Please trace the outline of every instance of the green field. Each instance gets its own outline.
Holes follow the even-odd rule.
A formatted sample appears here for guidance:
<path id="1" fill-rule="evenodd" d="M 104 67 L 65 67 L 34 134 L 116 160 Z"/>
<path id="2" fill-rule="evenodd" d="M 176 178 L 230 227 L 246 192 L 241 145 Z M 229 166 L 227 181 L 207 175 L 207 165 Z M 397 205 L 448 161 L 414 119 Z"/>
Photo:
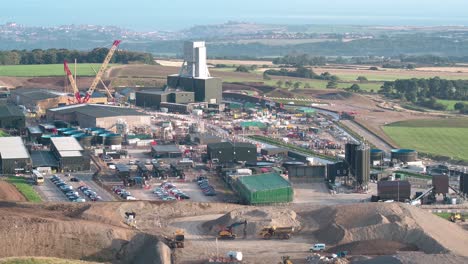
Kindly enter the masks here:
<path id="1" fill-rule="evenodd" d="M 447 107 L 446 110 L 450 111 L 454 111 L 455 109 L 454 110 L 454 105 L 459 102 L 463 102 L 463 101 L 453 100 L 447 100 L 437 99 L 437 102 L 442 104 L 446 106 Z M 468 103 L 468 102 L 464 101 L 464 102 L 464 103 Z"/>
<path id="2" fill-rule="evenodd" d="M 60 76 L 64 76 L 64 68 L 63 64 L 45 64 L 41 65 L 14 65 L 0 66 L 0 76 L 19 77 L 37 77 Z M 102 64 L 97 63 L 95 64 L 87 63 L 77 64 L 77 76 L 95 76 L 95 74 L 91 67 L 92 66 L 97 72 Z M 69 66 L 72 72 L 74 72 L 74 64 L 70 64 Z M 115 64 L 108 66 L 110 67 Z"/>
<path id="3" fill-rule="evenodd" d="M 443 156 L 458 160 L 463 160 L 468 161 L 468 119 L 463 118 L 457 119 L 423 120 L 414 120 L 394 123 L 383 127 L 385 133 L 391 137 L 400 147 L 414 149 L 420 152 L 435 155 Z"/>
<path id="4" fill-rule="evenodd" d="M 5 137 L 10 135 L 6 132 L 2 130 L 0 130 L 0 137 Z"/>
<path id="5" fill-rule="evenodd" d="M 7 181 L 12 184 L 17 188 L 19 192 L 23 194 L 26 199 L 31 202 L 41 202 L 42 200 L 41 198 L 31 185 L 32 184 L 29 184 L 25 178 L 21 177 L 20 177 L 10 176 L 12 177 L 8 177 Z"/>

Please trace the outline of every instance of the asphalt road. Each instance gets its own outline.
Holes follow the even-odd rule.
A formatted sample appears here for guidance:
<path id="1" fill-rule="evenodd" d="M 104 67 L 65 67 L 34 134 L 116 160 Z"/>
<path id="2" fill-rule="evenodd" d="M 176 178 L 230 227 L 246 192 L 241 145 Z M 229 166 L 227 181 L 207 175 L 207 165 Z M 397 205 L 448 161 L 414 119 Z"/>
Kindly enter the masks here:
<path id="1" fill-rule="evenodd" d="M 51 176 L 46 176 L 45 179 L 44 184 L 40 185 L 41 186 L 34 185 L 35 190 L 36 190 L 41 197 L 43 201 L 56 202 L 65 202 L 69 201 L 68 199 L 59 188 L 52 183 L 50 179 Z"/>

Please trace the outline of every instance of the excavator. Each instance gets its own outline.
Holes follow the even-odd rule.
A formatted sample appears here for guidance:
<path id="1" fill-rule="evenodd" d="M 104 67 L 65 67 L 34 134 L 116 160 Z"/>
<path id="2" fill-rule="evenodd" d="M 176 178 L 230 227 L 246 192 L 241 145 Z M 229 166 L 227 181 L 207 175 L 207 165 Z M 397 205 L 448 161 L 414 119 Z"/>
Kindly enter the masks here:
<path id="1" fill-rule="evenodd" d="M 80 92 L 77 87 L 76 83 L 65 59 L 64 64 L 64 70 L 68 78 L 74 94 L 74 101 L 69 103 L 79 104 L 83 104 L 88 103 L 97 86 L 99 82 L 102 82 L 102 77 L 110 62 L 118 46 L 121 42 L 121 40 L 115 40 L 112 46 L 109 50 L 99 70 L 96 74 L 96 76 L 87 92 L 84 97 L 81 97 Z"/>
<path id="2" fill-rule="evenodd" d="M 245 219 L 244 221 L 236 222 L 226 227 L 222 230 L 218 232 L 218 239 L 222 239 L 226 240 L 230 239 L 234 239 L 236 238 L 236 234 L 233 232 L 233 228 L 239 226 L 244 225 L 244 239 L 246 236 L 247 221 Z"/>
<path id="3" fill-rule="evenodd" d="M 277 263 L 280 264 L 293 264 L 293 263 L 290 258 L 290 256 L 281 256 L 281 262 Z"/>

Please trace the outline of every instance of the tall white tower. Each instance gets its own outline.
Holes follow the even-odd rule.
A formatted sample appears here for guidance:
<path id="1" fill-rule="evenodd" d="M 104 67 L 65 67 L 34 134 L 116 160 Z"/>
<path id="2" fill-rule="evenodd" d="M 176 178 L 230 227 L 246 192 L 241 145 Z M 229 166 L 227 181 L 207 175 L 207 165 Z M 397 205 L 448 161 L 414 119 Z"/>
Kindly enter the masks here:
<path id="1" fill-rule="evenodd" d="M 206 49 L 204 41 L 188 41 L 184 43 L 184 62 L 180 70 L 179 75 L 182 77 L 187 77 L 200 78 L 204 79 L 210 77 L 210 74 L 208 70 L 206 57 L 207 55 Z"/>

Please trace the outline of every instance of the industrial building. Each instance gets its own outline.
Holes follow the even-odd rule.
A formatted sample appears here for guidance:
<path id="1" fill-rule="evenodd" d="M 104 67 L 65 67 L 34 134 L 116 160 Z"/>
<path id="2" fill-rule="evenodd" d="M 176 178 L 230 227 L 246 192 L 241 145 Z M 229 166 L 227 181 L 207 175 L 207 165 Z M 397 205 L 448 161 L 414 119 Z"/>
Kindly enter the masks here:
<path id="1" fill-rule="evenodd" d="M 298 183 L 317 182 L 323 182 L 326 176 L 326 169 L 327 169 L 326 165 L 315 165 L 313 166 L 288 166 L 287 170 L 288 174 L 288 179 L 292 182 Z"/>
<path id="2" fill-rule="evenodd" d="M 195 100 L 194 96 L 194 92 L 186 91 L 173 91 L 168 89 L 164 90 L 159 89 L 157 90 L 144 90 L 136 92 L 136 105 L 144 108 L 149 107 L 157 109 L 160 109 L 162 103 L 186 104 L 193 103 Z"/>
<path id="3" fill-rule="evenodd" d="M 151 117 L 144 113 L 139 112 L 133 109 L 107 105 L 91 104 L 81 104 L 77 105 L 73 105 L 50 109 L 47 110 L 47 121 L 61 120 L 73 124 L 79 125 L 81 127 L 99 127 L 116 132 L 122 132 L 117 130 L 119 124 L 125 125 L 129 129 L 135 127 L 147 126 L 147 125 L 151 124 Z"/>
<path id="4" fill-rule="evenodd" d="M 151 153 L 152 157 L 157 158 L 178 158 L 182 157 L 182 152 L 177 145 L 154 145 L 153 147 L 152 145 Z"/>
<path id="5" fill-rule="evenodd" d="M 1 164 L 0 166 L 2 174 L 10 174 L 23 173 L 29 171 L 31 168 L 31 159 L 29 154 L 21 138 L 22 137 L 0 137 L 0 160 Z"/>
<path id="6" fill-rule="evenodd" d="M 334 163 L 330 164 L 327 164 L 327 180 L 331 183 L 335 183 L 337 177 L 345 177 L 349 176 L 349 166 L 347 162 L 343 161 L 341 162 Z"/>
<path id="7" fill-rule="evenodd" d="M 232 184 L 233 189 L 238 193 L 242 202 L 250 205 L 263 204 L 286 203 L 293 201 L 294 193 L 291 184 L 277 173 L 264 173 L 266 174 L 261 174 L 249 176 L 242 176 L 237 178 Z"/>
<path id="8" fill-rule="evenodd" d="M 73 98 L 72 96 L 66 93 L 51 90 L 41 89 L 30 89 L 23 88 L 19 89 L 13 90 L 11 92 L 10 100 L 17 105 L 24 105 L 28 109 L 40 115 L 45 114 L 47 109 L 54 108 L 67 105 Z M 90 99 L 90 103 L 103 104 L 107 103 L 107 97 L 103 97 L 99 94 L 95 94 Z"/>
<path id="9" fill-rule="evenodd" d="M 195 102 L 206 102 L 214 104 L 220 104 L 222 101 L 222 80 L 219 78 L 211 77 L 207 65 L 206 59 L 207 53 L 204 41 L 199 41 L 196 42 L 190 41 L 184 43 L 184 61 L 179 73 L 180 74 L 171 75 L 167 77 L 167 85 L 173 89 L 179 89 L 185 91 L 193 92 Z"/>
<path id="10" fill-rule="evenodd" d="M 257 153 L 256 146 L 250 143 L 234 142 L 235 143 L 229 142 L 222 142 L 218 143 L 207 144 L 207 148 L 208 157 L 211 161 L 215 161 L 220 163 L 224 163 L 236 161 L 240 161 L 253 162 L 257 160 Z"/>
<path id="11" fill-rule="evenodd" d="M 90 169 L 90 159 L 89 155 L 85 154 L 83 148 L 74 137 L 55 137 L 51 139 L 51 151 L 54 155 L 58 161 L 59 167 L 61 171 L 84 171 Z"/>
<path id="12" fill-rule="evenodd" d="M 15 105 L 9 104 L 2 104 L 4 105 L 0 105 L 0 128 L 9 129 L 13 128 L 14 129 L 21 129 L 25 127 L 25 116 L 22 110 L 22 109 Z"/>
<path id="13" fill-rule="evenodd" d="M 205 145 L 215 143 L 219 143 L 223 140 L 219 137 L 211 134 L 195 134 L 191 137 L 192 142 L 194 142 L 200 145 Z"/>
<path id="14" fill-rule="evenodd" d="M 381 200 L 391 200 L 400 201 L 404 202 L 405 200 L 409 200 L 411 195 L 411 184 L 407 181 L 379 181 L 377 184 L 377 194 Z"/>

